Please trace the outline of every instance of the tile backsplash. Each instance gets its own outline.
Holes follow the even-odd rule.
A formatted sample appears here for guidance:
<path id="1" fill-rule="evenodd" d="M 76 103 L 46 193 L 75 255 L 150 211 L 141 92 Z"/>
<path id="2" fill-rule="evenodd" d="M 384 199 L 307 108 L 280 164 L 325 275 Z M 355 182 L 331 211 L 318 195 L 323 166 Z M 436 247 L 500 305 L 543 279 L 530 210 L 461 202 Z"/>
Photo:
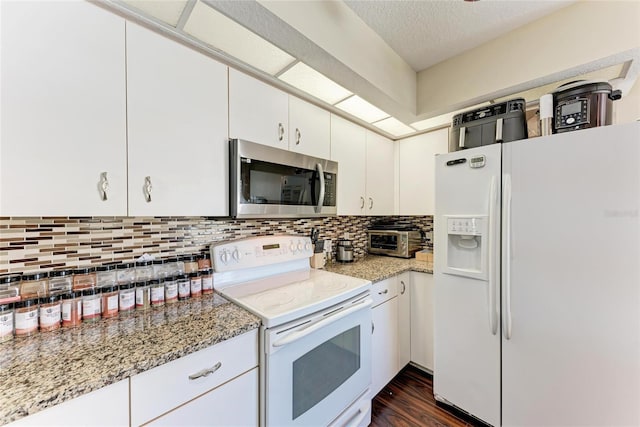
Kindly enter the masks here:
<path id="1" fill-rule="evenodd" d="M 382 217 L 344 216 L 287 220 L 260 219 L 256 220 L 241 220 L 193 217 L 0 217 L 0 274 L 22 272 L 59 269 L 118 262 L 132 261 L 145 253 L 161 258 L 204 251 L 213 242 L 254 236 L 286 233 L 308 235 L 313 227 L 320 229 L 320 239 L 337 239 L 347 237 L 353 240 L 355 259 L 366 256 L 366 228 Z M 384 217 L 385 220 L 399 220 L 412 223 L 419 229 L 425 232 L 425 247 L 431 247 L 432 216 L 412 216 L 408 217 Z"/>

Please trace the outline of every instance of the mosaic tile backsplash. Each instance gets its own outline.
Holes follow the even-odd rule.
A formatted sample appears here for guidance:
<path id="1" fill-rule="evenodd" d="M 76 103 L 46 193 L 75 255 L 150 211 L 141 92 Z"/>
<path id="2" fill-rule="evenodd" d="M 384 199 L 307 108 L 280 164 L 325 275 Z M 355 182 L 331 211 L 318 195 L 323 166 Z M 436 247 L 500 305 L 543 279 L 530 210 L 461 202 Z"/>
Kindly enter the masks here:
<path id="1" fill-rule="evenodd" d="M 309 236 L 312 227 L 320 230 L 320 239 L 332 239 L 335 244 L 336 239 L 348 237 L 353 240 L 355 259 L 366 256 L 367 239 L 366 230 L 373 222 L 384 220 L 397 220 L 411 223 L 425 233 L 424 246 L 430 248 L 433 225 L 432 216 L 390 217 L 337 216 L 333 217 L 290 220 L 240 220 L 197 217 L 58 217 L 0 218 L 0 274 L 43 270 L 47 271 L 84 266 L 133 261 L 146 252 L 158 258 L 202 252 L 213 242 L 256 236 L 289 233 Z"/>

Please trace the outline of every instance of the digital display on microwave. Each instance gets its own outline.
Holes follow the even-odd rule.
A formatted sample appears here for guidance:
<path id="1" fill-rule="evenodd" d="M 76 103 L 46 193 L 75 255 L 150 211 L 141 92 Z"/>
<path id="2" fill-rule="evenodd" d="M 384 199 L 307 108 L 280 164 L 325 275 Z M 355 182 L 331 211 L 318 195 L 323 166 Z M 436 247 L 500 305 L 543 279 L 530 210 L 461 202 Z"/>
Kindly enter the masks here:
<path id="1" fill-rule="evenodd" d="M 264 250 L 278 249 L 280 248 L 280 244 L 269 244 L 267 245 L 263 245 L 262 248 Z"/>

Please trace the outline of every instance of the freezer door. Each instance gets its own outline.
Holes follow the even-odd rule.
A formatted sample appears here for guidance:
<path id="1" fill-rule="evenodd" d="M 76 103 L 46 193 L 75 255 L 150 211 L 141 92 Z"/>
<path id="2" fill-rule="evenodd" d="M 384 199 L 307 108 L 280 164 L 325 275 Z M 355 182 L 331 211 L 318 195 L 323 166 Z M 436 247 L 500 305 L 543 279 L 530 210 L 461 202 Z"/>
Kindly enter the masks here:
<path id="1" fill-rule="evenodd" d="M 503 246 L 504 250 L 502 376 L 502 422 L 504 426 L 640 425 L 640 123 L 601 127 L 511 143 L 503 146 L 503 171 L 506 184 L 504 199 L 506 212 Z"/>
<path id="2" fill-rule="evenodd" d="M 490 424 L 500 425 L 500 346 L 499 323 L 499 256 L 501 144 L 487 146 L 436 156 L 436 212 L 434 228 L 434 282 L 434 393 L 437 399 L 453 405 Z"/>

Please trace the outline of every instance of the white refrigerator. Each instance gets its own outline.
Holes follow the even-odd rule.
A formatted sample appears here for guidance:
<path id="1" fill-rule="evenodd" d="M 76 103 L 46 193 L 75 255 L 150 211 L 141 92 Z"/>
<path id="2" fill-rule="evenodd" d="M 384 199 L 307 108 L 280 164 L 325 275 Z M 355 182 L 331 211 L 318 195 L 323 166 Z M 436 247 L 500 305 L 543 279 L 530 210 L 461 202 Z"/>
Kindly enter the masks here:
<path id="1" fill-rule="evenodd" d="M 435 330 L 434 337 L 434 393 L 437 400 L 453 405 L 493 426 L 639 426 L 640 418 L 640 123 L 629 123 L 475 148 L 436 156 L 436 205 L 434 229 Z"/>

